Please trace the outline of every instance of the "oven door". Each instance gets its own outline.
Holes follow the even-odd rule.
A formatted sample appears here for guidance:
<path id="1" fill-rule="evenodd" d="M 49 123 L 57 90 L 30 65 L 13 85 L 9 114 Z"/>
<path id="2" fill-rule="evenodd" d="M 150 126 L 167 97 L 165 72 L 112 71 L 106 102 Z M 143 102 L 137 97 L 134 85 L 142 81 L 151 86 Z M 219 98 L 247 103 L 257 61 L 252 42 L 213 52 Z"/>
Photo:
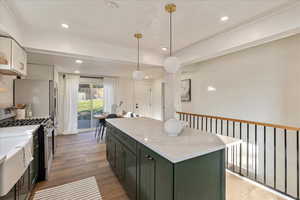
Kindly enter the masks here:
<path id="1" fill-rule="evenodd" d="M 50 170 L 53 157 L 52 153 L 53 151 L 53 144 L 52 140 L 53 138 L 53 134 L 54 128 L 49 128 L 45 127 L 44 129 L 45 135 L 45 165 L 46 175 L 46 179 L 47 181 Z"/>

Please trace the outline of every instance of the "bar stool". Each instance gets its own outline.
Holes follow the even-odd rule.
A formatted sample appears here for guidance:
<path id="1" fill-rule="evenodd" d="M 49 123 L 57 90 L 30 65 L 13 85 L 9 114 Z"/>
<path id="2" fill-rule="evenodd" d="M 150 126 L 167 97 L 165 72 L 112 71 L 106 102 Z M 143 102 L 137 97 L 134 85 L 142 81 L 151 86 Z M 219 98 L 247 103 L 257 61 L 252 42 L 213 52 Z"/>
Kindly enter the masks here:
<path id="1" fill-rule="evenodd" d="M 100 137 L 101 139 L 102 140 L 103 140 L 104 132 L 106 128 L 106 121 L 104 118 L 103 121 L 100 122 L 101 126 L 99 131 L 99 135 L 98 140 L 99 141 Z M 106 119 L 119 118 L 117 114 L 109 114 L 106 118 Z M 100 136 L 101 133 L 101 137 Z"/>

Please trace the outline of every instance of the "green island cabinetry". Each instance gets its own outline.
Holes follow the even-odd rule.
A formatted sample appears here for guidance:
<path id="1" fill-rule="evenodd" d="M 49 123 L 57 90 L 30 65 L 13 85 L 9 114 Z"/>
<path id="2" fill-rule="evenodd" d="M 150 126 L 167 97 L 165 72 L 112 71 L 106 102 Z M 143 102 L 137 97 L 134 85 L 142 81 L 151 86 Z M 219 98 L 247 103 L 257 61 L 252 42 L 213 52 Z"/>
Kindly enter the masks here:
<path id="1" fill-rule="evenodd" d="M 225 200 L 225 153 L 224 148 L 207 154 L 175 163 L 165 158 L 158 153 L 151 150 L 143 144 L 134 139 L 113 125 L 108 122 L 106 142 L 107 146 L 107 158 L 112 169 L 127 193 L 131 200 Z"/>

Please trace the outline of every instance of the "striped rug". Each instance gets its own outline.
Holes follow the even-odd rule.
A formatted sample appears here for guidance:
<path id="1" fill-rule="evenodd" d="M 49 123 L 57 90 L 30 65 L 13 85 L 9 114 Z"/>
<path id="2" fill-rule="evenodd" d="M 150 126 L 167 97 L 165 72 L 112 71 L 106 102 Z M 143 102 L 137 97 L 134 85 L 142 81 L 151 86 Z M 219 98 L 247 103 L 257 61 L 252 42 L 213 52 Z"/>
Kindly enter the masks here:
<path id="1" fill-rule="evenodd" d="M 100 193 L 98 187 L 95 177 L 92 177 L 85 179 L 66 184 L 51 188 L 42 190 L 35 193 L 33 200 L 101 200 L 102 198 Z"/>

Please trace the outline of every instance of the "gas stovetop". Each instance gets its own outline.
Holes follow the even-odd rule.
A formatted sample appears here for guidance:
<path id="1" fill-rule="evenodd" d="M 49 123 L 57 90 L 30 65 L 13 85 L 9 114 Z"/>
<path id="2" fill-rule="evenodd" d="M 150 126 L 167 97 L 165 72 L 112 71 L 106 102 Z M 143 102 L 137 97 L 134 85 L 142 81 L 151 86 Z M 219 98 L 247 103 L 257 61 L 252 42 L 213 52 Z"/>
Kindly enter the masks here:
<path id="1" fill-rule="evenodd" d="M 36 125 L 45 125 L 49 123 L 50 119 L 48 118 L 36 118 L 32 119 L 27 119 L 11 120 L 6 120 L 2 122 L 0 120 L 0 127 L 8 127 L 19 126 Z"/>

